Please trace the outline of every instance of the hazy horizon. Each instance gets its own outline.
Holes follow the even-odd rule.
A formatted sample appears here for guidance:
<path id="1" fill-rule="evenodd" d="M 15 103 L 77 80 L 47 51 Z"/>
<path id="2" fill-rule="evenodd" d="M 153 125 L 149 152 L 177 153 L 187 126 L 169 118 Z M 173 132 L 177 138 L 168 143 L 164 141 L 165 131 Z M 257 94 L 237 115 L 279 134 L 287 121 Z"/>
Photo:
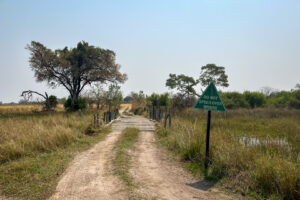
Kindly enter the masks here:
<path id="1" fill-rule="evenodd" d="M 123 94 L 126 95 L 133 91 L 143 90 L 147 95 L 153 92 L 160 93 L 170 91 L 164 86 L 169 73 L 184 74 L 198 78 L 202 66 L 211 63 L 225 67 L 230 87 L 221 90 L 230 91 L 258 91 L 262 87 L 267 86 L 280 90 L 291 90 L 300 80 L 300 18 L 300 1 L 181 1 L 90 1 L 86 2 L 76 1 L 17 1 L 0 0 L 0 68 L 2 72 L 0 76 L 0 100 L 4 103 L 19 101 L 21 92 L 29 89 L 56 95 L 61 98 L 69 95 L 64 88 L 50 89 L 46 83 L 37 83 L 29 66 L 29 51 L 24 48 L 33 40 L 40 42 L 52 50 L 66 47 L 75 47 L 77 43 L 84 40 L 90 44 L 115 51 L 118 63 L 122 66 L 121 71 L 128 74 L 128 80 L 122 87 Z"/>

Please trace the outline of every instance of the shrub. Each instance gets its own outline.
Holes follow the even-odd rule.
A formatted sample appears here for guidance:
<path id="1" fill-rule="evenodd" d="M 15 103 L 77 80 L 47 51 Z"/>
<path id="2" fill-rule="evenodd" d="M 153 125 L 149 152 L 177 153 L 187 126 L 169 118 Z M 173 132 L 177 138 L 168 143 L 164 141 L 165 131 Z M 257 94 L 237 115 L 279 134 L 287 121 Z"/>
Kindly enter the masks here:
<path id="1" fill-rule="evenodd" d="M 131 112 L 132 112 L 137 115 L 143 115 L 144 111 L 144 107 L 145 108 L 147 103 L 146 98 L 146 96 L 143 91 L 139 91 L 139 93 L 132 92 L 130 96 L 126 97 L 124 100 L 125 102 L 125 99 L 130 100 L 130 101 L 132 105 Z"/>
<path id="2" fill-rule="evenodd" d="M 159 94 L 153 93 L 152 92 L 151 96 L 150 96 L 147 98 L 151 103 L 152 106 L 158 106 L 159 104 L 159 96 L 160 98 Z"/>
<path id="3" fill-rule="evenodd" d="M 185 108 L 194 106 L 196 102 L 196 98 L 193 96 L 187 96 L 183 94 L 177 93 L 179 94 L 175 94 L 172 98 L 172 104 L 173 108 L 178 109 L 176 110 L 181 110 Z"/>
<path id="4" fill-rule="evenodd" d="M 226 108 L 230 109 L 239 108 L 247 108 L 249 107 L 249 103 L 246 100 L 244 95 L 240 93 L 236 92 L 223 92 L 225 93 L 220 93 L 220 96 Z"/>
<path id="5" fill-rule="evenodd" d="M 300 90 L 296 90 L 291 92 L 292 94 L 292 98 L 291 98 L 289 103 L 289 107 L 293 108 L 300 109 Z"/>
<path id="6" fill-rule="evenodd" d="M 57 97 L 53 95 L 50 95 L 52 96 L 48 96 L 50 97 L 45 101 L 43 109 L 49 111 L 55 109 L 58 103 Z"/>
<path id="7" fill-rule="evenodd" d="M 296 98 L 291 98 L 290 102 L 289 103 L 289 107 L 293 108 L 300 109 L 300 100 Z"/>
<path id="8" fill-rule="evenodd" d="M 170 105 L 171 99 L 170 101 L 169 95 L 168 93 L 160 94 L 160 95 L 155 93 L 151 93 L 153 94 L 147 98 L 147 99 L 151 106 L 166 106 Z"/>
<path id="9" fill-rule="evenodd" d="M 288 106 L 291 96 L 290 92 L 286 91 L 282 91 L 277 93 L 273 95 L 272 95 L 270 99 L 268 99 L 268 101 L 267 105 L 274 107 L 281 108 L 288 107 Z"/>
<path id="10" fill-rule="evenodd" d="M 244 96 L 246 101 L 247 101 L 251 108 L 262 107 L 266 102 L 266 96 L 262 93 L 258 92 L 254 92 L 246 91 L 243 93 L 243 97 Z"/>
<path id="11" fill-rule="evenodd" d="M 300 109 L 300 90 L 295 90 L 293 91 L 284 91 L 278 92 L 273 95 L 272 95 L 270 99 L 268 99 L 267 105 L 272 107 L 283 108 L 288 108 L 286 107 Z"/>
<path id="12" fill-rule="evenodd" d="M 69 97 L 64 104 L 65 109 L 68 110 L 77 110 L 81 109 L 82 110 L 86 108 L 86 100 L 82 98 L 79 98 L 79 99 L 75 101 L 75 105 L 73 109 L 72 109 L 71 105 L 71 101 L 72 101 L 70 97 Z"/>
<path id="13" fill-rule="evenodd" d="M 166 106 L 170 105 L 170 103 L 169 94 L 167 93 L 166 93 L 159 95 L 158 102 L 158 104 L 161 106 Z"/>
<path id="14" fill-rule="evenodd" d="M 131 104 L 132 102 L 132 107 L 144 107 L 146 104 L 146 97 L 143 91 L 139 91 L 139 93 L 132 92 L 130 96 L 132 97 Z"/>

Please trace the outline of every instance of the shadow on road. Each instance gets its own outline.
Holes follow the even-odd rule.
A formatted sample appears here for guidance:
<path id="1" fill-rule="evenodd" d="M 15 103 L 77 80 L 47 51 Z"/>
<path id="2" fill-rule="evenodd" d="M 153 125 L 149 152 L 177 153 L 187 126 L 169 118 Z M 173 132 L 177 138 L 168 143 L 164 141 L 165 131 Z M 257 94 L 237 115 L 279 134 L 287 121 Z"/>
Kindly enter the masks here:
<path id="1" fill-rule="evenodd" d="M 203 179 L 203 180 L 192 183 L 187 183 L 186 185 L 190 186 L 197 189 L 206 191 L 208 190 L 216 184 L 216 182 L 208 181 L 207 181 Z"/>

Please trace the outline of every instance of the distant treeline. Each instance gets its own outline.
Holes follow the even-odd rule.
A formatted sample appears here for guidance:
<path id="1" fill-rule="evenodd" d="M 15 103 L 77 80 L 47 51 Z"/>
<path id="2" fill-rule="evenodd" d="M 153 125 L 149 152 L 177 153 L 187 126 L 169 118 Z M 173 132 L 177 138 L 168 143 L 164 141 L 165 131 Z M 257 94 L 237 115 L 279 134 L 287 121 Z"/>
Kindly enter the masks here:
<path id="1" fill-rule="evenodd" d="M 246 91 L 242 93 L 236 92 L 222 92 L 221 91 L 220 96 L 227 109 L 246 108 L 268 107 L 281 108 L 293 108 L 300 109 L 300 90 L 293 90 L 289 91 L 285 91 L 275 92 L 269 94 L 265 94 L 261 92 L 254 92 Z"/>
<path id="2" fill-rule="evenodd" d="M 238 92 L 218 92 L 226 108 L 228 109 L 249 108 L 267 107 L 280 108 L 291 108 L 300 109 L 300 88 L 295 90 L 287 91 L 259 92 L 246 91 L 242 93 Z M 130 96 L 125 97 L 123 101 L 125 103 L 132 103 L 134 109 L 142 111 L 144 107 L 155 106 L 172 106 L 173 108 L 181 110 L 188 107 L 192 107 L 196 103 L 197 99 L 195 95 L 187 95 L 179 93 L 171 95 L 167 93 L 161 94 L 153 94 L 149 96 L 145 95 L 141 90 L 138 94 L 133 92 Z"/>

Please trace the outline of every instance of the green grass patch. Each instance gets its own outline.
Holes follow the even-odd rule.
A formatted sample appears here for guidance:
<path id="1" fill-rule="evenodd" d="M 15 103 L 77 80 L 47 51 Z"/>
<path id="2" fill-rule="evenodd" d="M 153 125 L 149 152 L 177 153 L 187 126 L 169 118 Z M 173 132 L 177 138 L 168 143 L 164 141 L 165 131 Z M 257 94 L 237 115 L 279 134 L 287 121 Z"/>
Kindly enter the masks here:
<path id="1" fill-rule="evenodd" d="M 138 138 L 139 129 L 133 128 L 127 128 L 123 130 L 122 134 L 115 147 L 116 153 L 115 157 L 113 161 L 114 169 L 115 173 L 123 180 L 130 193 L 134 188 L 136 186 L 132 178 L 129 173 L 130 164 L 129 162 L 130 158 L 129 151 L 134 149 L 134 144 L 137 142 Z"/>

